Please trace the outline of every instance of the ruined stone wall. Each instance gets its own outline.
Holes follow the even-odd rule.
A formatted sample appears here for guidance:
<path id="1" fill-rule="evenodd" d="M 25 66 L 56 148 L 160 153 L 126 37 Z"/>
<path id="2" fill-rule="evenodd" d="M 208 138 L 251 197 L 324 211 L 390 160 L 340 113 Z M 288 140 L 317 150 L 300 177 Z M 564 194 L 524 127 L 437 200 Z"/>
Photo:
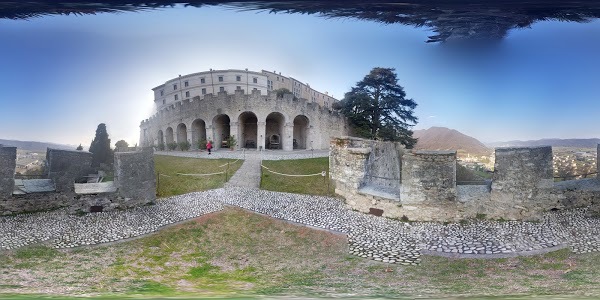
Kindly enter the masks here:
<path id="1" fill-rule="evenodd" d="M 0 144 L 0 200 L 10 198 L 12 195 L 14 187 L 14 177 L 16 165 L 16 147 L 5 147 Z"/>
<path id="2" fill-rule="evenodd" d="M 9 215 L 13 214 L 46 211 L 54 210 L 60 208 L 71 206 L 75 199 L 73 194 L 68 195 L 60 193 L 47 192 L 49 193 L 37 193 L 21 195 L 15 195 L 10 198 L 0 201 L 0 215 Z"/>
<path id="3" fill-rule="evenodd" d="M 456 202 L 456 151 L 413 151 L 410 153 L 406 153 L 402 160 L 402 184 L 400 197 L 403 204 L 432 203 L 440 203 L 445 201 Z"/>
<path id="4" fill-rule="evenodd" d="M 126 207 L 132 207 L 154 203 L 156 199 L 156 182 L 153 151 L 151 150 L 136 152 L 123 152 L 115 153 L 115 184 L 117 188 L 118 196 L 123 199 L 122 205 Z"/>
<path id="5" fill-rule="evenodd" d="M 48 148 L 46 155 L 48 178 L 53 180 L 55 184 L 57 192 L 66 193 L 70 193 L 74 192 L 74 183 L 92 172 L 92 153 L 86 151 L 62 150 Z"/>
<path id="6" fill-rule="evenodd" d="M 363 182 L 365 176 L 367 164 L 367 160 L 370 154 L 372 141 L 353 137 L 344 136 L 332 139 L 330 146 L 330 153 L 329 168 L 331 177 L 336 183 L 336 193 L 339 187 L 341 193 L 346 190 L 358 190 Z"/>
<path id="7" fill-rule="evenodd" d="M 552 150 L 551 146 L 541 146 L 539 147 L 509 148 L 497 148 L 495 152 L 495 169 L 492 181 L 491 202 L 485 209 L 487 214 L 493 217 L 500 217 L 512 219 L 518 219 L 527 218 L 537 214 L 541 211 L 547 210 L 559 206 L 557 199 L 551 196 L 550 192 L 554 185 L 553 177 Z"/>
<path id="8" fill-rule="evenodd" d="M 331 141 L 330 164 L 331 177 L 336 183 L 336 193 L 344 197 L 349 206 L 363 212 L 368 212 L 373 209 L 382 210 L 385 217 L 427 221 L 457 221 L 462 219 L 473 218 L 480 214 L 492 219 L 538 220 L 543 211 L 566 208 L 587 207 L 590 213 L 600 214 L 600 180 L 588 179 L 554 183 L 553 176 L 551 147 L 500 148 L 496 150 L 495 171 L 491 185 L 456 185 L 456 152 L 418 151 L 404 153 L 400 159 L 402 172 L 399 198 L 364 186 L 375 185 L 368 179 L 369 159 L 382 156 L 382 153 L 373 154 L 377 142 L 353 138 L 343 137 Z M 389 156 L 398 156 L 397 152 L 387 150 Z"/>
<path id="9" fill-rule="evenodd" d="M 268 115 L 274 112 L 283 115 L 283 127 L 280 133 L 282 149 L 287 150 L 293 150 L 294 128 L 294 119 L 298 116 L 306 116 L 308 120 L 306 138 L 305 145 L 307 149 L 327 149 L 331 138 L 335 136 L 342 136 L 347 135 L 347 126 L 346 119 L 340 114 L 303 99 L 294 99 L 290 93 L 282 98 L 277 98 L 276 94 L 261 95 L 259 91 L 254 91 L 248 95 L 241 90 L 231 94 L 221 92 L 216 95 L 209 94 L 190 100 L 184 100 L 168 106 L 147 120 L 142 121 L 140 128 L 140 145 L 159 145 L 159 129 L 163 134 L 163 141 L 167 142 L 167 128 L 171 128 L 174 133 L 175 141 L 177 136 L 177 128 L 179 124 L 184 124 L 187 129 L 187 139 L 192 145 L 192 149 L 197 148 L 195 136 L 192 132 L 194 121 L 200 120 L 205 122 L 206 139 L 212 139 L 216 148 L 220 147 L 220 139 L 216 117 L 223 114 L 228 116 L 230 120 L 230 134 L 235 136 L 238 141 L 238 148 L 244 146 L 240 124 L 240 115 L 246 112 L 253 112 L 258 119 L 257 146 L 265 149 L 267 138 L 266 120 Z"/>
<path id="10" fill-rule="evenodd" d="M 367 165 L 364 184 L 391 189 L 400 190 L 402 167 L 402 158 L 405 152 L 404 147 L 399 143 L 378 141 L 374 141 L 371 147 L 371 151 L 367 161 Z"/>

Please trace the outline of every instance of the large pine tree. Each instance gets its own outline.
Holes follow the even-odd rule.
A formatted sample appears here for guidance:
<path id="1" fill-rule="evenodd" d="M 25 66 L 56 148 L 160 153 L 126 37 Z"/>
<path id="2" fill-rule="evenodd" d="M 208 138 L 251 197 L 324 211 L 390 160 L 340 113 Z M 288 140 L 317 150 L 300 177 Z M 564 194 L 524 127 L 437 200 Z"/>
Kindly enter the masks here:
<path id="1" fill-rule="evenodd" d="M 342 111 L 349 120 L 356 134 L 364 138 L 394 141 L 399 141 L 408 148 L 412 148 L 418 139 L 413 138 L 411 128 L 416 124 L 418 119 L 412 114 L 417 105 L 413 99 L 407 99 L 403 87 L 398 84 L 398 80 L 393 68 L 375 68 L 359 82 L 346 94 L 341 104 Z"/>
<path id="2" fill-rule="evenodd" d="M 97 128 L 95 137 L 90 145 L 89 152 L 93 153 L 92 166 L 98 166 L 101 164 L 112 164 L 113 160 L 113 153 L 110 147 L 110 138 L 109 140 L 105 123 L 100 123 Z"/>

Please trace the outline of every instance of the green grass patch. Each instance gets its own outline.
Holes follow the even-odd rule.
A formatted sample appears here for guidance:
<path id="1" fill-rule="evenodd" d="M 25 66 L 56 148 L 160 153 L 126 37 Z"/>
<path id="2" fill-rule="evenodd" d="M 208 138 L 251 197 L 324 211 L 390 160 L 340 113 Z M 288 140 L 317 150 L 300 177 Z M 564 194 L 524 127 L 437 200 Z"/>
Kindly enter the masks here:
<path id="1" fill-rule="evenodd" d="M 261 182 L 261 188 L 267 190 L 282 192 L 316 195 L 322 195 L 331 196 L 335 195 L 333 182 L 322 176 L 300 177 L 290 177 L 272 173 L 266 170 L 262 169 Z M 293 160 L 267 161 L 263 161 L 263 165 L 276 172 L 286 174 L 301 175 L 321 173 L 323 171 L 329 172 L 329 157 L 316 158 Z"/>
<path id="2" fill-rule="evenodd" d="M 56 249 L 40 245 L 34 245 L 32 246 L 28 246 L 20 248 L 15 251 L 14 256 L 17 259 L 23 260 L 30 259 L 51 259 L 55 257 L 61 253 Z"/>
<path id="3" fill-rule="evenodd" d="M 243 162 L 242 160 L 237 161 L 232 159 L 204 159 L 157 155 L 154 157 L 156 172 L 160 174 L 157 182 L 158 186 L 157 188 L 159 197 L 166 197 L 199 191 L 203 191 L 223 187 L 226 177 L 229 180 L 233 174 L 237 171 Z M 212 173 L 225 172 L 227 169 L 227 175 L 221 174 L 206 176 L 185 176 L 177 175 L 177 173 L 186 174 L 207 174 Z M 225 167 L 219 167 L 229 162 L 229 168 Z"/>

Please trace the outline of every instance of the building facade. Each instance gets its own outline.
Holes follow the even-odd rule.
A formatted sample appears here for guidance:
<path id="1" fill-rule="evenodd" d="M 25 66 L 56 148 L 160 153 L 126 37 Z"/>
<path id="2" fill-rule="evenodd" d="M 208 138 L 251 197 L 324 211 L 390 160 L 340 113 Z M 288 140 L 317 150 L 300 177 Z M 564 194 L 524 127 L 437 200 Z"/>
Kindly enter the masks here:
<path id="1" fill-rule="evenodd" d="M 328 149 L 330 137 L 346 135 L 348 131 L 345 117 L 330 109 L 332 103 L 338 101 L 325 93 L 318 92 L 298 80 L 268 71 L 256 72 L 245 70 L 210 70 L 174 78 L 153 89 L 157 112 L 151 117 L 140 124 L 140 145 L 161 147 L 169 144 L 189 142 L 192 149 L 203 148 L 204 141 L 211 140 L 215 148 L 229 147 L 228 138 L 233 137 L 237 143 L 233 148 L 268 149 Z M 288 89 L 292 94 L 278 95 L 274 91 L 283 88 Z"/>

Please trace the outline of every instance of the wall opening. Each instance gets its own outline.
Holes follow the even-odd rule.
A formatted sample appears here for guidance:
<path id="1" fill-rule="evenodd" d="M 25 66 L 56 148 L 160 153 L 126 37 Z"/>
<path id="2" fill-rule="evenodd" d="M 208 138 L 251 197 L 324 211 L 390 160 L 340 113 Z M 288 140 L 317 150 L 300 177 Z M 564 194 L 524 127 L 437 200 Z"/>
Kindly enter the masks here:
<path id="1" fill-rule="evenodd" d="M 193 121 L 192 126 L 192 148 L 195 149 L 203 149 L 205 145 L 199 145 L 200 140 L 201 141 L 205 141 L 206 139 L 206 125 L 204 120 L 200 119 L 197 119 Z"/>
<path id="2" fill-rule="evenodd" d="M 276 112 L 272 112 L 267 116 L 266 121 L 266 131 L 265 144 L 268 149 L 282 149 L 284 132 L 285 118 L 281 113 Z"/>
<path id="3" fill-rule="evenodd" d="M 258 142 L 257 138 L 258 134 L 257 132 L 258 126 L 257 127 L 258 120 L 257 116 L 252 112 L 245 112 L 240 115 L 238 120 L 239 132 L 241 136 L 238 139 L 238 143 L 241 147 L 248 148 L 256 148 Z"/>
<path id="4" fill-rule="evenodd" d="M 177 126 L 177 144 L 188 141 L 187 140 L 187 128 L 185 124 L 181 123 Z"/>
<path id="5" fill-rule="evenodd" d="M 225 114 L 221 114 L 214 117 L 213 122 L 214 134 L 214 138 L 213 145 L 218 148 L 223 147 L 227 147 L 226 142 L 230 134 L 230 120 L 229 116 Z"/>
<path id="6" fill-rule="evenodd" d="M 166 143 L 169 144 L 173 142 L 174 142 L 174 138 L 173 129 L 170 127 L 169 126 L 166 130 Z"/>
<path id="7" fill-rule="evenodd" d="M 159 129 L 157 137 L 158 141 L 159 146 L 164 144 L 164 137 L 163 132 L 164 131 L 160 130 Z"/>
<path id="8" fill-rule="evenodd" d="M 293 149 L 307 149 L 308 145 L 307 140 L 308 142 L 309 121 L 307 117 L 303 115 L 299 115 L 294 118 L 293 126 Z"/>

